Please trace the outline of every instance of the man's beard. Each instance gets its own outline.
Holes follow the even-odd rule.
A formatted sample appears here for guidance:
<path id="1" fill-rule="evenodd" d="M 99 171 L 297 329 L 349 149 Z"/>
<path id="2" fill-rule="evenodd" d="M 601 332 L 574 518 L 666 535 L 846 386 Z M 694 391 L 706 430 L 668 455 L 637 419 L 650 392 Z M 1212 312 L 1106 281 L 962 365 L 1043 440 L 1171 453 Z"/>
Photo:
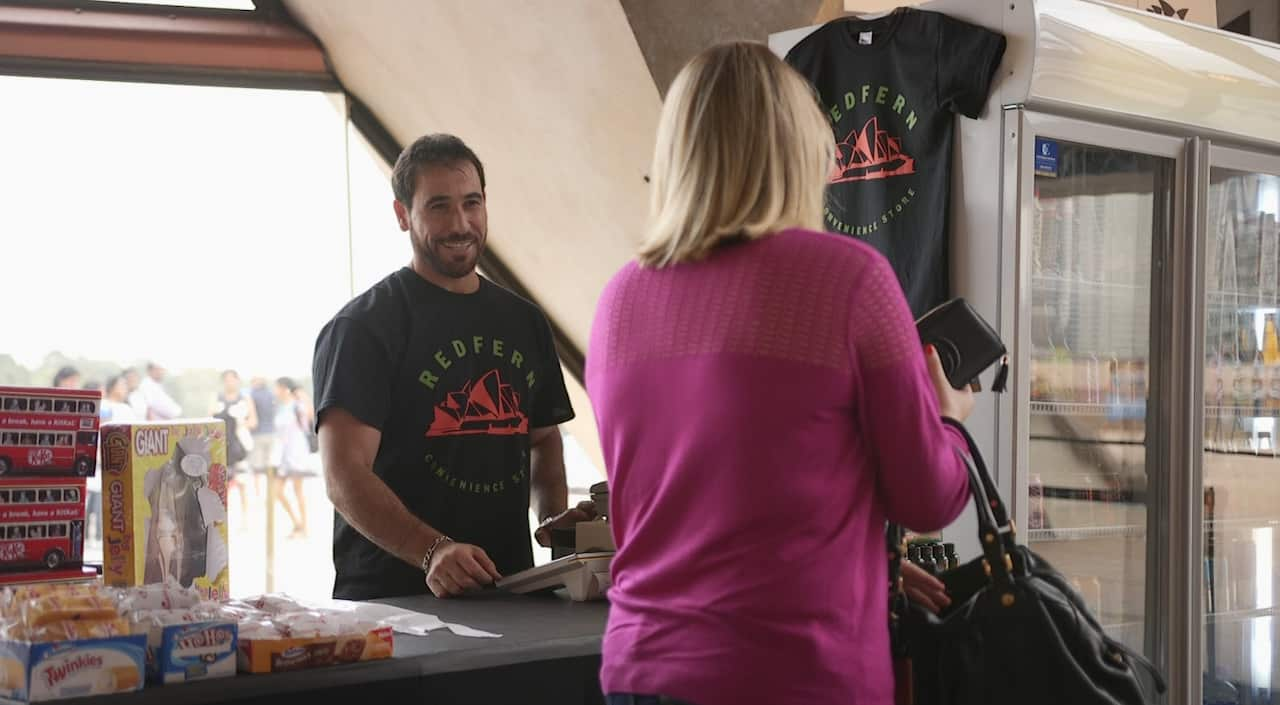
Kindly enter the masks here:
<path id="1" fill-rule="evenodd" d="M 448 278 L 459 279 L 471 274 L 475 269 L 483 249 L 482 237 L 466 235 L 460 237 L 454 236 L 428 243 L 424 246 L 418 237 L 412 238 L 413 249 L 434 271 Z M 473 245 L 472 250 L 464 259 L 460 260 L 453 256 L 446 244 L 469 240 Z"/>

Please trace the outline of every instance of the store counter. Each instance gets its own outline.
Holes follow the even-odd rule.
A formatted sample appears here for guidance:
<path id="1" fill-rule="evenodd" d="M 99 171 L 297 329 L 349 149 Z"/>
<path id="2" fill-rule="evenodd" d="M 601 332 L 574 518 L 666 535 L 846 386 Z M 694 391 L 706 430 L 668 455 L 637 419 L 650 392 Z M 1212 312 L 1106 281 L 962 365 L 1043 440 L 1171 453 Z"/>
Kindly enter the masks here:
<path id="1" fill-rule="evenodd" d="M 593 705 L 603 702 L 598 683 L 601 643 L 607 615 L 606 602 L 577 603 L 558 596 L 527 596 L 488 591 L 462 599 L 439 600 L 429 596 L 386 599 L 380 602 L 437 615 L 441 620 L 501 634 L 501 638 L 462 638 L 442 629 L 426 637 L 395 634 L 395 655 L 392 659 L 276 674 L 239 674 L 235 677 L 166 686 L 150 686 L 138 693 L 58 701 L 53 702 L 100 705 L 192 705 L 208 703 L 308 703 L 349 702 L 365 705 L 393 705 L 410 702 L 436 705 L 483 705 L 514 703 L 555 703 Z"/>

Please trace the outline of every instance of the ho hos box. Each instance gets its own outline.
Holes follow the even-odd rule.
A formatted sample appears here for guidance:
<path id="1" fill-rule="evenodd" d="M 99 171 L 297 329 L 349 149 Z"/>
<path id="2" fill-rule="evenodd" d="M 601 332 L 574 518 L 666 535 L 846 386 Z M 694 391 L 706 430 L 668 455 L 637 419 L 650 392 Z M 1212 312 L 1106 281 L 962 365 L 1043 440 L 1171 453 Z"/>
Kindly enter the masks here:
<path id="1" fill-rule="evenodd" d="M 227 621 L 210 621 L 208 622 L 186 623 L 151 627 L 148 634 L 147 649 L 147 674 L 149 682 L 168 684 L 211 678 L 234 676 L 237 670 L 237 624 Z"/>

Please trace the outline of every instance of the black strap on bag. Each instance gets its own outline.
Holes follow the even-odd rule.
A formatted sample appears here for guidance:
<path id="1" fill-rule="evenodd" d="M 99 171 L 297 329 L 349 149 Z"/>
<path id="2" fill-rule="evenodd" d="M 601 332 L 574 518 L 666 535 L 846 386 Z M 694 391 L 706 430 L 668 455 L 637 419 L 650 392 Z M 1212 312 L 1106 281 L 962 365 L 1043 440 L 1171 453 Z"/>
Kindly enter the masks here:
<path id="1" fill-rule="evenodd" d="M 1152 663 L 1108 635 L 1064 577 L 1038 555 L 1017 543 L 1015 528 L 974 440 L 960 423 L 943 418 L 965 438 L 968 451 L 960 453 L 967 469 L 978 520 L 982 556 L 940 575 L 953 602 L 938 616 L 911 602 L 903 591 L 899 568 L 903 549 L 901 526 L 890 525 L 886 535 L 890 561 L 890 632 L 898 689 L 896 702 L 902 705 L 1070 705 L 1087 702 L 1114 705 L 1151 705 L 1165 689 L 1164 681 Z"/>

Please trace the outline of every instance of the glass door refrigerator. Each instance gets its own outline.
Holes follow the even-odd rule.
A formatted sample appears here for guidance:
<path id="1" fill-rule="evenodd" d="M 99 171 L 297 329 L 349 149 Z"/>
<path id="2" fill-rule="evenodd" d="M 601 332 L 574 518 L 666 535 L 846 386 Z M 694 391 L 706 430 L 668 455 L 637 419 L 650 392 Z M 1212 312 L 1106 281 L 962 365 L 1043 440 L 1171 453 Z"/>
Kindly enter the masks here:
<path id="1" fill-rule="evenodd" d="M 1015 59 L 1001 112 L 1005 155 L 1001 254 L 1010 259 L 1000 308 L 1017 352 L 1014 391 L 997 416 L 1011 427 L 1008 485 L 1025 542 L 1065 574 L 1109 633 L 1158 662 L 1170 682 L 1169 703 L 1255 704 L 1280 702 L 1280 659 L 1275 618 L 1280 558 L 1280 454 L 1276 446 L 1280 396 L 1280 47 L 1101 3 L 1035 2 L 1025 34 L 1028 51 Z"/>

